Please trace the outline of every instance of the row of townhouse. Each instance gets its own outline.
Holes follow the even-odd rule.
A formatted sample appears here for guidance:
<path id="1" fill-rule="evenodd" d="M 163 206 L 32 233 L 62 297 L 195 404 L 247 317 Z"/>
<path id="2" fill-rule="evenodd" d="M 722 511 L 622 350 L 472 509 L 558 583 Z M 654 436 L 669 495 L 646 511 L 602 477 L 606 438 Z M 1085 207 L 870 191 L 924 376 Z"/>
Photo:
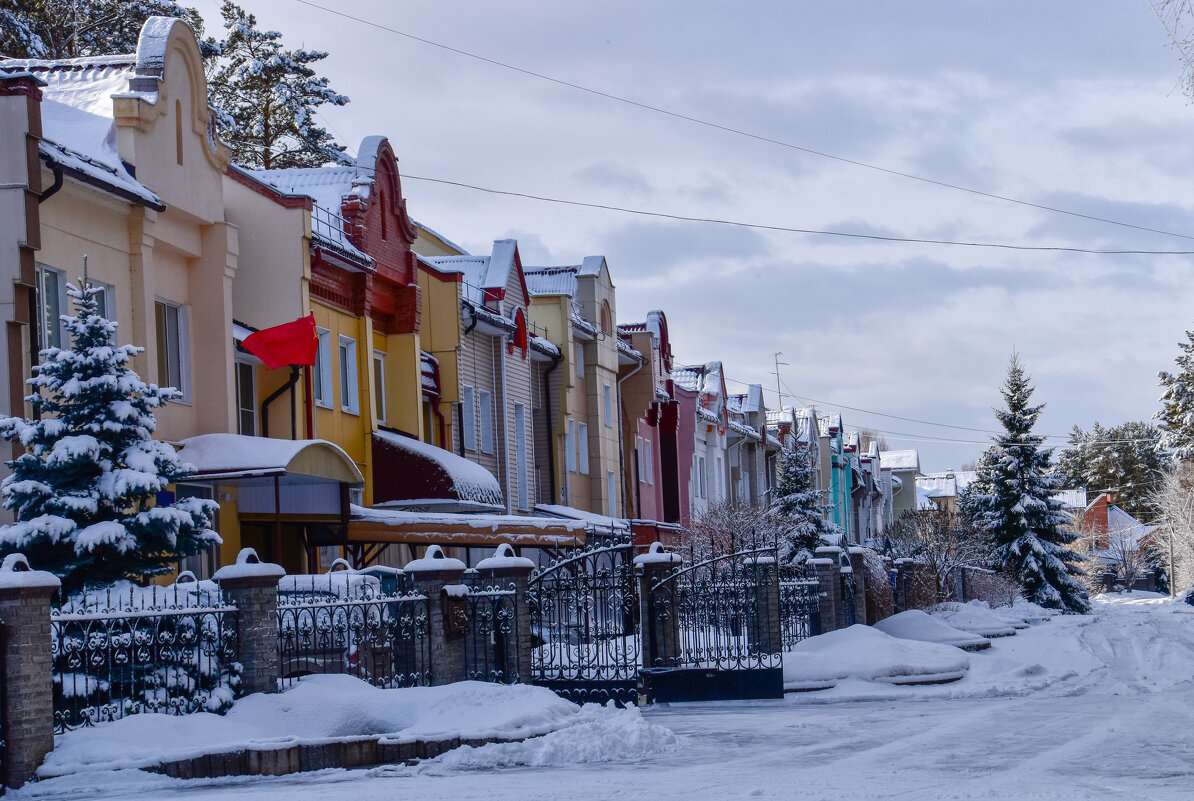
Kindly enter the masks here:
<path id="1" fill-rule="evenodd" d="M 180 388 L 183 397 L 160 410 L 158 431 L 197 471 L 173 493 L 215 498 L 224 546 L 186 565 L 202 576 L 248 545 L 291 570 L 322 570 L 343 555 L 356 564 L 402 564 L 425 544 L 443 543 L 471 560 L 500 541 L 541 550 L 575 545 L 597 531 L 632 531 L 639 540 L 669 539 L 717 502 L 766 505 L 781 447 L 810 448 L 829 513 L 853 541 L 866 541 L 890 521 L 906 490 L 874 446 L 864 453 L 838 417 L 806 409 L 767 410 L 760 385 L 731 396 L 721 363 L 675 365 L 665 312 L 653 311 L 643 321 L 619 322 L 611 266 L 599 255 L 565 266 L 524 265 L 516 240 L 496 240 L 486 254 L 472 254 L 408 214 L 395 153 L 385 136 L 367 136 L 347 166 L 252 171 L 231 163 L 229 150 L 216 136 L 199 49 L 191 29 L 177 19 L 153 18 L 145 24 L 136 53 L 60 61 L 0 61 L 0 297 L 5 321 L 1 413 L 22 413 L 25 384 L 43 347 L 62 344 L 66 283 L 83 273 L 103 288 L 104 311 L 120 325 L 121 338 L 146 348 L 133 365 L 148 381 Z M 240 344 L 253 333 L 311 316 L 319 346 L 311 366 L 269 368 Z"/>

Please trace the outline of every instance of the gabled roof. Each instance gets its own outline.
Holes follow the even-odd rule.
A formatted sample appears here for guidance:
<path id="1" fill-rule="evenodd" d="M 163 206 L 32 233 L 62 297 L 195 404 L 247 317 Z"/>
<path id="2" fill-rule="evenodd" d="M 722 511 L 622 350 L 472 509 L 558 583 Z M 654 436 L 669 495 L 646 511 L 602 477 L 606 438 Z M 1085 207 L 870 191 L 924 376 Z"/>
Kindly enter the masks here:
<path id="1" fill-rule="evenodd" d="M 529 302 L 530 295 L 518 252 L 516 239 L 494 240 L 492 253 L 488 256 L 476 256 L 472 255 L 422 258 L 423 262 L 445 272 L 454 272 L 462 274 L 463 280 L 468 286 L 461 291 L 465 299 L 478 304 L 482 303 L 488 298 L 503 299 L 511 270 L 517 270 L 520 284 L 524 295 L 524 304 Z"/>

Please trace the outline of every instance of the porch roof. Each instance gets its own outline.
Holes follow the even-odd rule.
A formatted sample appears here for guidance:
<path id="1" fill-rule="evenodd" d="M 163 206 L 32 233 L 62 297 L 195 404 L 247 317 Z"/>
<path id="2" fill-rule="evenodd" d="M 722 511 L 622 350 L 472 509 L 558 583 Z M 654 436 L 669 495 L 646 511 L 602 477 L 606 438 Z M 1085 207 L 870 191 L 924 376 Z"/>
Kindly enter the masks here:
<path id="1" fill-rule="evenodd" d="M 505 543 L 518 547 L 538 547 L 553 548 L 582 546 L 586 539 L 586 523 L 553 518 L 487 514 L 453 514 L 403 511 L 362 507 L 353 505 L 347 529 L 348 542 L 368 543 L 439 544 L 447 546 L 482 546 L 493 547 Z"/>
<path id="2" fill-rule="evenodd" d="M 335 444 L 322 440 L 290 440 L 234 434 L 218 433 L 201 435 L 182 440 L 178 443 L 180 460 L 195 467 L 195 472 L 187 480 L 245 479 L 287 475 L 300 475 L 355 485 L 364 484 L 364 478 L 350 457 Z"/>

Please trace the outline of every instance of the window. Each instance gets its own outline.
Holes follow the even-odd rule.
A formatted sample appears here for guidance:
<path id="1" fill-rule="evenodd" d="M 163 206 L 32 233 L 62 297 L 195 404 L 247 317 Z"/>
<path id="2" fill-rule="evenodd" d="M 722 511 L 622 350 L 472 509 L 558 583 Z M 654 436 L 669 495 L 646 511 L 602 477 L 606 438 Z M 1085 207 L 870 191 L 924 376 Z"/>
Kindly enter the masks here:
<path id="1" fill-rule="evenodd" d="M 330 331 L 322 328 L 317 328 L 318 343 L 316 360 L 313 369 L 313 375 L 312 379 L 315 404 L 320 407 L 331 408 L 332 402 L 332 379 L 330 341 Z"/>
<path id="2" fill-rule="evenodd" d="M 178 166 L 184 164 L 183 151 L 183 120 L 182 109 L 180 100 L 176 100 L 175 109 L 176 158 Z"/>
<path id="3" fill-rule="evenodd" d="M 65 280 L 62 273 L 46 266 L 38 264 L 36 268 L 36 296 L 38 312 L 38 345 L 40 350 L 49 347 L 61 347 L 63 340 L 63 328 L 60 318 L 63 309 L 66 305 Z"/>
<path id="4" fill-rule="evenodd" d="M 189 400 L 189 388 L 187 378 L 187 336 L 185 312 L 182 307 L 169 301 L 157 300 L 155 304 L 158 380 L 160 386 L 173 387 L 181 391 L 183 400 Z"/>
<path id="5" fill-rule="evenodd" d="M 528 457 L 526 435 L 525 406 L 521 403 L 514 403 L 515 427 L 516 463 L 518 491 L 518 509 L 523 510 L 529 509 L 528 464 Z"/>
<path id="6" fill-rule="evenodd" d="M 613 517 L 618 517 L 617 500 L 617 483 L 614 471 L 607 471 L 606 478 L 608 502 L 608 516 Z"/>
<path id="7" fill-rule="evenodd" d="M 577 467 L 576 451 L 575 444 L 575 425 L 574 421 L 568 420 L 565 442 L 566 466 L 568 471 L 575 471 Z"/>
<path id="8" fill-rule="evenodd" d="M 589 458 L 588 427 L 586 423 L 579 423 L 578 430 L 579 472 L 583 474 L 589 474 Z"/>
<path id="9" fill-rule="evenodd" d="M 706 462 L 705 457 L 698 457 L 697 461 L 698 495 L 702 499 L 707 497 L 707 489 Z"/>
<path id="10" fill-rule="evenodd" d="M 494 411 L 491 393 L 486 390 L 479 390 L 478 395 L 480 418 L 480 443 L 481 451 L 488 454 L 494 453 Z"/>
<path id="11" fill-rule="evenodd" d="M 341 408 L 345 413 L 359 414 L 359 405 L 357 363 L 357 342 L 349 337 L 340 336 L 339 342 L 340 391 Z"/>
<path id="12" fill-rule="evenodd" d="M 248 362 L 238 361 L 235 364 L 236 393 L 238 412 L 238 433 L 243 435 L 256 436 L 256 407 L 255 374 L 254 365 Z"/>
<path id="13" fill-rule="evenodd" d="M 374 379 L 374 389 L 375 411 L 378 422 L 382 423 L 386 421 L 385 371 L 385 353 L 375 352 L 373 357 Z"/>
<path id="14" fill-rule="evenodd" d="M 613 327 L 612 310 L 608 301 L 603 299 L 600 314 L 601 329 L 604 334 L 609 335 L 613 333 Z"/>
<path id="15" fill-rule="evenodd" d="M 608 428 L 613 426 L 613 415 L 612 390 L 609 384 L 603 385 L 603 401 L 605 420 L 605 424 Z"/>
<path id="16" fill-rule="evenodd" d="M 712 488 L 717 494 L 717 498 L 722 498 L 725 493 L 724 478 L 725 480 L 722 456 L 716 458 L 716 471 L 715 481 L 711 482 Z"/>
<path id="17" fill-rule="evenodd" d="M 577 378 L 584 378 L 585 373 L 584 366 L 584 349 L 582 343 L 575 343 L 574 348 L 575 353 L 574 357 L 575 371 Z"/>
<path id="18" fill-rule="evenodd" d="M 653 484 L 653 446 L 651 440 L 645 438 L 644 443 L 645 454 L 644 452 L 645 478 L 646 483 Z"/>
<path id="19" fill-rule="evenodd" d="M 465 385 L 462 392 L 462 435 L 464 447 L 469 450 L 477 450 L 476 414 L 474 396 L 474 387 Z"/>
<path id="20" fill-rule="evenodd" d="M 636 436 L 635 455 L 637 470 L 637 480 L 641 482 L 645 481 L 644 454 L 644 439 L 640 436 Z"/>

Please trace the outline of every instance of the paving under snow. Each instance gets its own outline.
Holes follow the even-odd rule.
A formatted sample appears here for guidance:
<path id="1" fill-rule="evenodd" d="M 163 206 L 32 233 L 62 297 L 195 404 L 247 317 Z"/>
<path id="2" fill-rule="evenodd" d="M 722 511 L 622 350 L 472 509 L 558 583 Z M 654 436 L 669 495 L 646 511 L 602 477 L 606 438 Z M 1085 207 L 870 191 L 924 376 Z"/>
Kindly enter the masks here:
<path id="1" fill-rule="evenodd" d="M 455 751 L 413 768 L 387 767 L 286 776 L 184 782 L 134 771 L 58 779 L 11 794 L 14 799 L 35 797 L 223 801 L 292 801 L 297 797 L 387 801 L 394 797 L 460 801 L 640 799 L 894 799 L 1188 799 L 1194 774 L 1194 607 L 1139 593 L 1097 601 L 1092 616 L 1061 616 L 995 641 L 989 650 L 970 654 L 967 675 L 953 684 L 909 687 L 846 678 L 832 690 L 788 695 L 783 701 L 662 705 L 645 711 L 588 709 L 575 715 L 575 725 L 521 744 Z"/>

